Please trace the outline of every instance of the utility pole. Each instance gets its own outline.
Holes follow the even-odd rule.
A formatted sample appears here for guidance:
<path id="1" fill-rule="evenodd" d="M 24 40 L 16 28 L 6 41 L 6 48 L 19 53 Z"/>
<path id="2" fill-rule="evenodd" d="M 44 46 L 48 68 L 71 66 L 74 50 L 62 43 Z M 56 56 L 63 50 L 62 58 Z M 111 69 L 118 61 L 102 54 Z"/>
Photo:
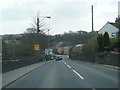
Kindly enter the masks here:
<path id="1" fill-rule="evenodd" d="M 94 25 L 93 20 L 93 4 L 91 8 L 92 14 L 92 33 L 94 30 L 94 28 L 93 23 Z"/>
<path id="2" fill-rule="evenodd" d="M 118 3 L 118 21 L 117 19 L 118 23 L 117 21 L 119 30 L 120 32 L 120 0 Z"/>
<path id="3" fill-rule="evenodd" d="M 39 27 L 39 22 L 40 24 L 39 19 L 39 17 L 37 17 L 37 32 L 38 34 L 40 32 Z"/>
<path id="4" fill-rule="evenodd" d="M 39 31 L 40 33 L 39 27 L 40 29 L 39 25 L 40 21 L 39 20 L 39 14 L 38 12 L 37 19 L 37 23 L 36 21 L 37 27 L 37 39 L 36 44 L 40 45 L 39 44 Z M 37 50 L 37 51 L 38 61 L 40 57 L 40 50 Z"/>
<path id="5" fill-rule="evenodd" d="M 49 36 L 49 28 L 48 30 L 48 56 L 50 53 L 50 47 Z"/>
<path id="6" fill-rule="evenodd" d="M 52 18 L 50 16 L 42 17 L 44 19 L 40 20 L 39 14 L 38 12 L 37 16 L 35 24 L 36 24 L 37 30 L 36 36 L 37 36 L 36 44 L 40 46 L 39 41 L 40 43 L 39 39 L 40 27 L 40 22 L 41 22 L 46 18 Z M 37 50 L 38 54 L 38 60 L 40 57 L 40 52 L 41 54 L 40 50 Z M 48 31 L 48 40 L 49 38 L 49 29 Z M 49 42 L 48 41 L 48 43 L 49 43 Z"/>
<path id="7" fill-rule="evenodd" d="M 93 5 L 91 6 L 92 18 L 92 36 L 94 39 L 94 27 L 93 14 Z M 93 49 L 92 47 L 93 55 L 93 60 L 96 64 L 95 57 L 95 53 L 94 48 L 95 50 L 94 45 L 94 40 L 92 44 L 93 46 L 92 45 Z"/>

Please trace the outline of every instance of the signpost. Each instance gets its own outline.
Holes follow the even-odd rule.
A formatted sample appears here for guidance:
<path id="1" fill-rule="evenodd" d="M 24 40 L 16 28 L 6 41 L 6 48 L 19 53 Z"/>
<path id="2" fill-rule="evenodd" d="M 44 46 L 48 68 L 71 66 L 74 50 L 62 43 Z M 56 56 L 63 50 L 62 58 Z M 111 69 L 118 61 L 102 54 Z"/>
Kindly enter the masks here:
<path id="1" fill-rule="evenodd" d="M 40 50 L 40 45 L 38 44 L 34 44 L 34 50 Z"/>

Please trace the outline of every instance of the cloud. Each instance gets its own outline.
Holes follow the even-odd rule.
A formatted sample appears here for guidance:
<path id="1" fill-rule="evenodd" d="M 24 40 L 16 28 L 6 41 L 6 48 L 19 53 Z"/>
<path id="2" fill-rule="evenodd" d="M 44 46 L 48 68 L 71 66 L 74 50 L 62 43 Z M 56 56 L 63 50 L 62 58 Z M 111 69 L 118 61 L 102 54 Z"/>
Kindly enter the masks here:
<path id="1" fill-rule="evenodd" d="M 29 27 L 29 25 L 32 21 L 32 20 L 36 15 L 37 12 L 40 11 L 40 16 L 51 16 L 51 19 L 45 19 L 45 20 L 50 27 L 52 33 L 53 30 L 54 33 L 60 33 L 71 30 L 83 30 L 90 31 L 91 29 L 91 6 L 93 3 L 94 7 L 94 26 L 95 30 L 99 30 L 107 21 L 114 21 L 117 16 L 118 7 L 118 1 L 120 0 L 5 0 L 5 1 L 3 0 L 1 4 L 0 2 L 0 14 L 1 12 L 0 19 L 0 23 L 2 23 L 4 31 L 4 33 L 6 32 L 7 34 L 8 30 L 13 33 L 19 31 L 23 32 L 25 29 L 25 28 Z M 4 27 L 4 26 L 8 26 L 9 27 Z"/>
<path id="2" fill-rule="evenodd" d="M 7 34 L 5 33 L 10 34 L 17 34 L 22 33 L 27 29 L 25 28 L 29 26 L 29 21 L 25 21 L 27 20 L 23 21 L 5 21 L 1 23 L 0 21 L 0 23 L 1 27 L 0 25 L 1 30 L 1 34 Z"/>
<path id="3" fill-rule="evenodd" d="M 62 2 L 61 4 L 60 2 L 54 10 L 57 16 L 61 16 L 61 18 L 67 18 L 65 19 L 72 18 L 77 18 L 82 17 L 88 14 L 89 13 L 88 9 L 89 7 L 85 2 L 83 3 L 73 2 L 75 3 L 70 2 L 69 4 L 69 2 L 65 3 L 67 2 Z"/>
<path id="4" fill-rule="evenodd" d="M 19 21 L 27 19 L 29 15 L 29 14 L 25 8 L 16 4 L 16 5 L 11 6 L 13 7 L 6 8 L 1 11 L 1 17 L 4 22 L 4 20 L 7 21 L 14 21 L 17 20 L 15 21 L 21 20 Z"/>

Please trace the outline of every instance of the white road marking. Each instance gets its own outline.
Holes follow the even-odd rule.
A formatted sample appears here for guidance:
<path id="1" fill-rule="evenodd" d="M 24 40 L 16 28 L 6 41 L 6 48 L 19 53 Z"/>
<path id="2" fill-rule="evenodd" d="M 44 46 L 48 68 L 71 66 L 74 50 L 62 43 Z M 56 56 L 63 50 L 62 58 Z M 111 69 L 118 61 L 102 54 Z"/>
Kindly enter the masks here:
<path id="1" fill-rule="evenodd" d="M 65 61 L 61 61 L 65 64 L 67 63 Z"/>
<path id="2" fill-rule="evenodd" d="M 74 70 L 72 71 L 74 72 L 82 79 L 84 79 L 79 73 Z"/>
<path id="3" fill-rule="evenodd" d="M 73 69 L 67 64 L 65 63 L 67 62 L 63 61 L 62 62 L 67 65 L 67 67 L 71 68 L 74 73 L 78 75 L 81 79 L 84 79 L 78 72 Z"/>
<path id="4" fill-rule="evenodd" d="M 61 61 L 64 62 L 65 64 L 65 61 Z"/>
<path id="5" fill-rule="evenodd" d="M 72 68 L 68 65 L 66 65 L 70 68 Z"/>

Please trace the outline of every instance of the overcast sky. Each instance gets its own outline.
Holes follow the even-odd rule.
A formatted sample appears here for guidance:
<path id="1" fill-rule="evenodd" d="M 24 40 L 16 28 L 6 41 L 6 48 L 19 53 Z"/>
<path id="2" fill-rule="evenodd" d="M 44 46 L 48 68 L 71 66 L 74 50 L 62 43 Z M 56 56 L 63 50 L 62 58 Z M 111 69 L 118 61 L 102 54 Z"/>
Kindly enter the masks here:
<path id="1" fill-rule="evenodd" d="M 44 19 L 44 20 L 47 24 L 50 30 L 50 34 L 54 35 L 55 34 L 61 34 L 65 32 L 74 31 L 82 30 L 87 31 L 91 31 L 91 5 L 94 5 L 94 30 L 97 31 L 104 25 L 107 21 L 114 22 L 116 17 L 118 16 L 118 3 L 120 0 L 0 0 L 0 34 L 15 34 L 22 33 L 27 29 L 25 28 L 31 27 L 31 22 L 32 24 L 33 19 L 38 11 L 40 12 L 40 16 L 49 16 L 52 18 L 48 19 Z"/>

